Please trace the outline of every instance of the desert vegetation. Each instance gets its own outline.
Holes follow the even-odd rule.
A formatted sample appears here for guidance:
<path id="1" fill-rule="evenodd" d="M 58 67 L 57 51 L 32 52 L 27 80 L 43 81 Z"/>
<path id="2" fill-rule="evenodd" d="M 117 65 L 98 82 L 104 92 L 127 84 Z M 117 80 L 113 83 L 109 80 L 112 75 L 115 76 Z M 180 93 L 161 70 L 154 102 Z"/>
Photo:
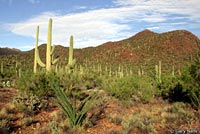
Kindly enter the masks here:
<path id="1" fill-rule="evenodd" d="M 25 134 L 27 133 L 40 134 L 50 133 L 55 134 L 78 133 L 98 134 L 157 134 L 186 132 L 195 134 L 200 132 L 200 63 L 199 50 L 200 42 L 198 38 L 186 31 L 178 31 L 161 34 L 157 34 L 147 30 L 137 34 L 129 39 L 113 43 L 109 42 L 95 48 L 73 49 L 73 43 L 74 37 L 70 36 L 69 48 L 63 48 L 59 46 L 52 45 L 52 18 L 49 21 L 47 44 L 38 46 L 39 32 L 39 25 L 36 30 L 36 36 L 35 49 L 27 52 L 19 52 L 15 54 L 0 56 L 0 64 L 1 62 L 0 71 L 0 133 L 5 134 Z M 182 44 L 181 40 L 187 40 L 187 44 Z"/>

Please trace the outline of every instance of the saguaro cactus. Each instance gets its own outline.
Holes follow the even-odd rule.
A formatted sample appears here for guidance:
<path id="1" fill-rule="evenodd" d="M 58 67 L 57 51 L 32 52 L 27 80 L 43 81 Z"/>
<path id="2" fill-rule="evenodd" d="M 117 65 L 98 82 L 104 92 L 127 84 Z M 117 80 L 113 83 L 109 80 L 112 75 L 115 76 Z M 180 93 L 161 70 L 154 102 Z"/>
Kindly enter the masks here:
<path id="1" fill-rule="evenodd" d="M 162 82 L 161 77 L 161 61 L 159 61 L 159 65 L 157 65 L 155 66 L 156 74 L 156 79 L 158 83 L 161 83 Z"/>
<path id="2" fill-rule="evenodd" d="M 37 26 L 36 35 L 36 42 L 35 47 L 34 60 L 34 73 L 38 72 L 37 71 L 37 64 L 40 59 L 40 57 L 37 61 L 37 59 L 39 55 L 38 50 L 38 45 L 39 31 L 39 26 Z M 45 66 L 45 65 L 44 64 L 44 66 Z"/>
<path id="3" fill-rule="evenodd" d="M 47 40 L 46 55 L 46 70 L 47 72 L 51 71 L 51 50 L 52 36 L 52 19 L 49 19 L 48 33 Z"/>
<path id="4" fill-rule="evenodd" d="M 159 82 L 161 83 L 162 82 L 161 77 L 162 72 L 161 67 L 161 61 L 159 61 Z"/>
<path id="5" fill-rule="evenodd" d="M 51 65 L 56 64 L 59 59 L 57 58 L 58 59 L 53 59 L 55 47 L 55 45 L 51 46 L 52 38 L 52 19 L 49 19 L 48 34 L 47 39 L 46 54 L 46 64 L 43 63 L 40 58 L 38 48 L 38 44 L 39 30 L 39 26 L 37 27 L 36 38 L 35 54 L 34 65 L 34 73 L 38 72 L 37 71 L 37 63 L 42 67 L 46 67 L 46 71 L 49 72 L 51 71 Z"/>
<path id="6" fill-rule="evenodd" d="M 73 65 L 73 36 L 70 36 L 70 43 L 69 52 L 69 56 L 68 65 L 71 65 L 69 66 Z"/>
<path id="7" fill-rule="evenodd" d="M 66 65 L 67 71 L 71 72 L 74 67 L 74 66 L 76 62 L 75 58 L 74 60 L 73 57 L 73 37 L 71 34 L 70 38 L 70 42 L 69 51 L 69 57 L 67 67 Z"/>

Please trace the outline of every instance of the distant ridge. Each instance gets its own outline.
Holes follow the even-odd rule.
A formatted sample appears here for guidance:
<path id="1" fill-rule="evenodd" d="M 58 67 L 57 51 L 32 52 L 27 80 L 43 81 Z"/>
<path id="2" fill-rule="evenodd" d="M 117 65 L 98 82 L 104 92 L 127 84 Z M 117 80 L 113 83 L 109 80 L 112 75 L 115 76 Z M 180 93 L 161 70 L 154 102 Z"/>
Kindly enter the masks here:
<path id="1" fill-rule="evenodd" d="M 8 55 L 19 54 L 21 51 L 19 49 L 4 47 L 6 48 L 0 48 L 0 55 Z"/>

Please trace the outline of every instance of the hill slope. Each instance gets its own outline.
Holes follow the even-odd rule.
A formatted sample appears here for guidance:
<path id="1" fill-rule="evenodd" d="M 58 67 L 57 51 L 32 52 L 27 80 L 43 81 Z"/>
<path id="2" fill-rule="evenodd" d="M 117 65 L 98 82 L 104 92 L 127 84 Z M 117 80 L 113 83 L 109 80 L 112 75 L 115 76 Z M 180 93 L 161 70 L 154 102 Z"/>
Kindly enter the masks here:
<path id="1" fill-rule="evenodd" d="M 21 51 L 17 49 L 11 48 L 13 49 L 9 48 L 0 48 L 0 55 L 8 55 L 19 54 Z"/>
<path id="2" fill-rule="evenodd" d="M 145 30 L 129 38 L 121 41 L 113 42 L 108 42 L 95 48 L 87 49 L 82 50 L 83 55 L 87 57 L 89 61 L 94 62 L 98 62 L 109 65 L 109 64 L 114 65 L 123 64 L 121 65 L 127 66 L 136 67 L 136 69 L 141 68 L 145 70 L 154 70 L 155 65 L 160 61 L 162 61 L 163 70 L 169 71 L 174 65 L 176 69 L 182 68 L 183 65 L 190 62 L 199 55 L 199 51 L 200 41 L 196 36 L 189 32 L 184 30 L 179 30 L 160 34 L 154 33 L 148 30 Z"/>
<path id="3" fill-rule="evenodd" d="M 146 72 L 150 72 L 154 71 L 154 67 L 160 61 L 162 61 L 162 66 L 163 72 L 169 72 L 174 65 L 175 70 L 181 69 L 185 64 L 192 62 L 195 57 L 199 56 L 200 52 L 200 41 L 198 37 L 187 31 L 183 30 L 178 30 L 159 34 L 148 30 L 144 30 L 133 36 L 129 38 L 120 41 L 112 42 L 108 42 L 96 47 L 92 47 L 80 49 L 75 49 L 74 53 L 74 57 L 75 57 L 78 63 L 82 64 L 87 62 L 90 65 L 95 65 L 100 64 L 110 66 L 117 69 L 119 65 L 125 67 L 132 68 L 136 73 L 139 67 Z M 25 52 L 21 52 L 18 57 L 22 64 L 27 65 L 32 68 L 33 62 L 34 50 Z M 67 48 L 60 45 L 56 47 L 56 52 L 55 57 L 62 57 L 58 65 L 66 65 L 68 58 L 68 48 Z M 44 61 L 45 57 L 46 45 L 44 44 L 39 47 L 40 55 Z"/>

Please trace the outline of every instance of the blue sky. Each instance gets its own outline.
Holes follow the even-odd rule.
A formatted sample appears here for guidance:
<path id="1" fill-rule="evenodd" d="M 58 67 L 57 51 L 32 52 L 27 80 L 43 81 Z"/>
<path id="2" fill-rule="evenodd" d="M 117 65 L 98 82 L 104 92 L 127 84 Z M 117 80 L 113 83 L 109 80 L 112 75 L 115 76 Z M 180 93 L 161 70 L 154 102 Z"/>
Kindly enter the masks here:
<path id="1" fill-rule="evenodd" d="M 108 41 L 115 41 L 130 37 L 140 31 L 147 29 L 160 33 L 174 30 L 183 29 L 187 30 L 193 33 L 200 38 L 200 17 L 199 13 L 200 9 L 200 0 L 0 0 L 0 47 L 4 47 L 17 48 L 25 51 L 34 48 L 35 44 L 35 34 L 37 25 L 40 25 L 40 30 L 39 43 L 46 43 L 48 22 L 49 17 L 53 19 L 53 44 L 60 44 L 68 47 L 68 44 L 70 35 L 74 35 L 75 45 L 76 48 L 80 48 L 99 45 Z"/>

